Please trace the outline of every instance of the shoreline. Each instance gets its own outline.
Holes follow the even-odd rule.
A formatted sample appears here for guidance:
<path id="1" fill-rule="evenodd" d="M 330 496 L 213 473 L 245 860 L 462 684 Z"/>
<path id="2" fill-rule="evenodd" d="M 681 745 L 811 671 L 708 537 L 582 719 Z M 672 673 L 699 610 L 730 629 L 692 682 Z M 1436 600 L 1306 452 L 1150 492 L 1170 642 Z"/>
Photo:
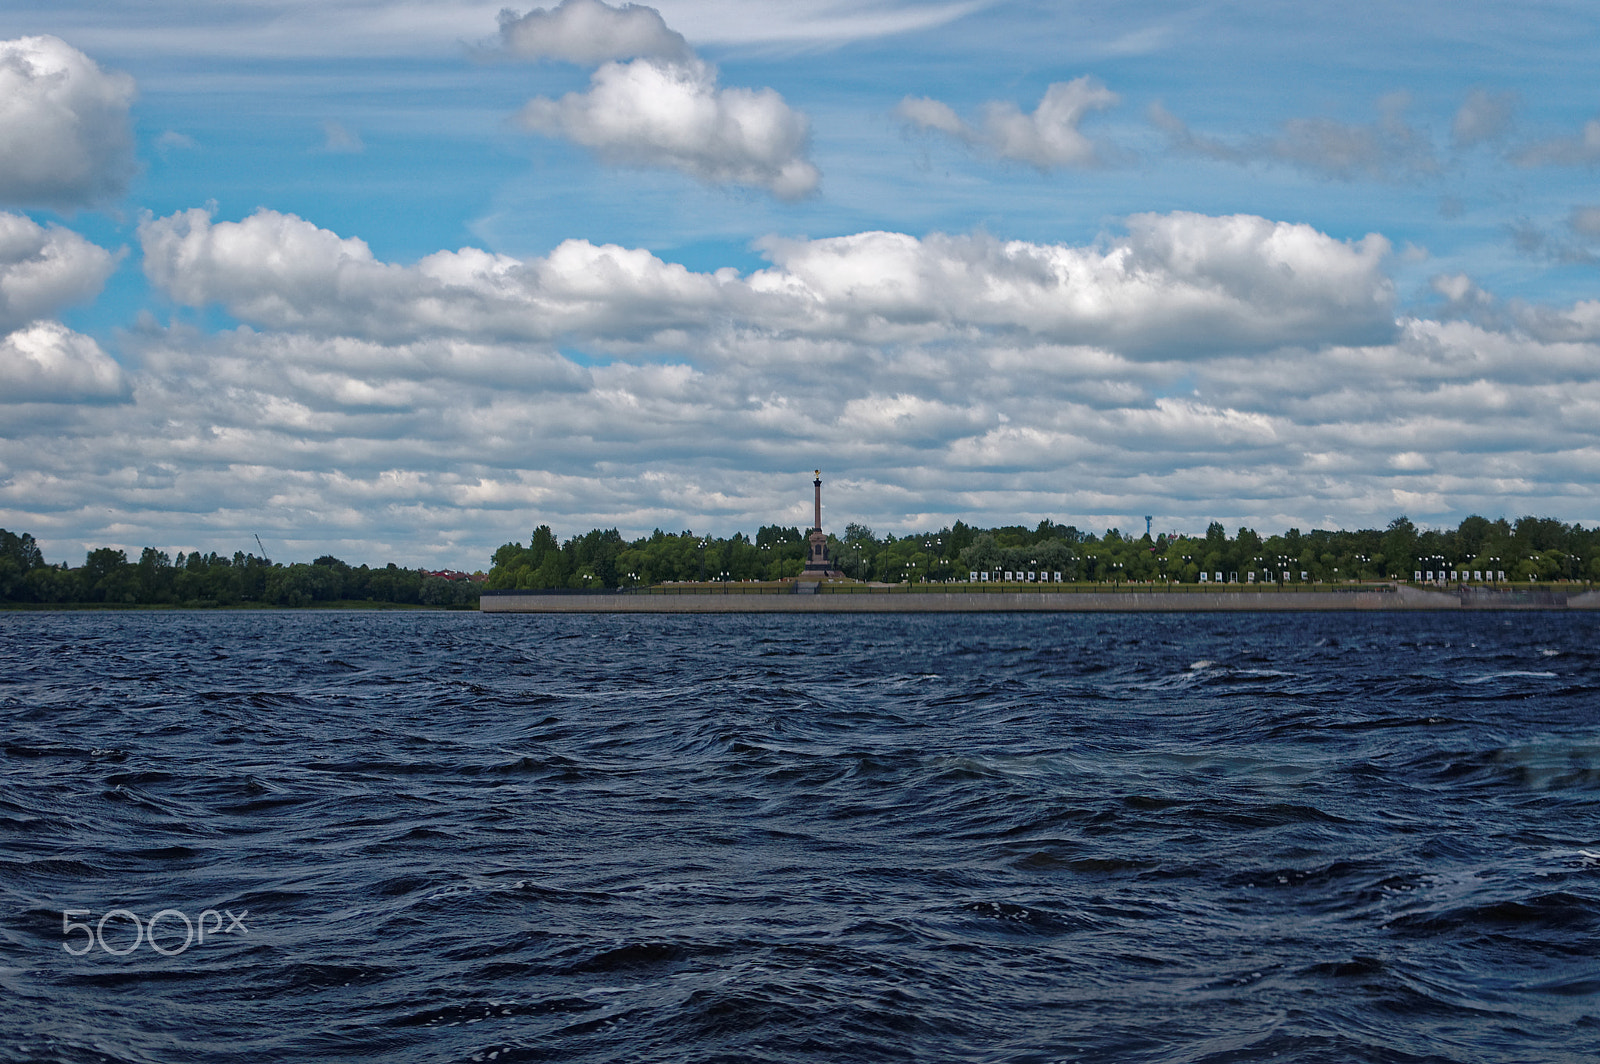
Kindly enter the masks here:
<path id="1" fill-rule="evenodd" d="M 464 605 L 439 606 L 404 603 L 370 602 L 363 600 L 339 600 L 331 602 L 316 602 L 305 605 L 281 605 L 256 602 L 244 602 L 225 605 L 215 604 L 201 605 L 185 603 L 34 603 L 12 602 L 0 603 L 0 613 L 11 612 L 27 613 L 44 612 L 140 612 L 163 611 L 215 612 L 268 611 L 278 612 L 317 611 L 383 612 L 398 611 L 476 612 L 476 607 Z"/>
<path id="2" fill-rule="evenodd" d="M 996 592 L 889 592 L 800 594 L 786 593 L 767 594 L 694 590 L 669 594 L 647 593 L 548 594 L 510 591 L 484 592 L 478 608 L 484 613 L 958 613 L 981 612 L 1180 612 L 1481 611 L 1485 610 L 1552 611 L 1600 609 L 1600 591 L 1584 591 L 1572 595 L 1556 592 L 1444 592 L 1392 585 L 1381 588 L 1344 591 L 1216 591 L 1196 592 L 1146 591 L 1062 592 L 1036 591 Z"/>

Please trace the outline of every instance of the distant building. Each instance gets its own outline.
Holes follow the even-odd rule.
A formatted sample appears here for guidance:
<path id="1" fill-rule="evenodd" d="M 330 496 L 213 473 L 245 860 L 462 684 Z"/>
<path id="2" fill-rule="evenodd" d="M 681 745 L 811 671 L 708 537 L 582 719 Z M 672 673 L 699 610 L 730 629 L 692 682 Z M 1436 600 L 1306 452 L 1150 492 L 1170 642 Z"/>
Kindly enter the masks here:
<path id="1" fill-rule="evenodd" d="M 481 572 L 470 574 L 461 571 L 447 569 L 436 571 L 423 570 L 424 575 L 452 581 L 463 581 L 482 582 L 486 580 L 487 576 Z"/>

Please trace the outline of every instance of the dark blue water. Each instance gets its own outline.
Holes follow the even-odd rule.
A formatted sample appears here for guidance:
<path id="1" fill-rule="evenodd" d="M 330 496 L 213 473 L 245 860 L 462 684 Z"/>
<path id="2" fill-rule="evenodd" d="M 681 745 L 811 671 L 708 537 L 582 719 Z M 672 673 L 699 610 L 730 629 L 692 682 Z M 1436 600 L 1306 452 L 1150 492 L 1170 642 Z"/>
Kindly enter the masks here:
<path id="1" fill-rule="evenodd" d="M 0 614 L 0 1061 L 272 1061 L 1590 1061 L 1600 1045 L 1600 617 L 1559 614 L 1392 615 L 539 617 L 434 613 Z"/>

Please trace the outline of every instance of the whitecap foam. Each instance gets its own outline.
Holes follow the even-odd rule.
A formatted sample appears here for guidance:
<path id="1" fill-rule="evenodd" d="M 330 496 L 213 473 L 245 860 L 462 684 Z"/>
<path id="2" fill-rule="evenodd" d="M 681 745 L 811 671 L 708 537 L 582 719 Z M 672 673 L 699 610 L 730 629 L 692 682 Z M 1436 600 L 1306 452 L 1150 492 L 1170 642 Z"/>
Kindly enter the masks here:
<path id="1" fill-rule="evenodd" d="M 1470 684 L 1489 682 L 1495 680 L 1517 678 L 1552 679 L 1557 677 L 1557 673 L 1546 671 L 1506 670 L 1469 678 L 1463 682 Z"/>

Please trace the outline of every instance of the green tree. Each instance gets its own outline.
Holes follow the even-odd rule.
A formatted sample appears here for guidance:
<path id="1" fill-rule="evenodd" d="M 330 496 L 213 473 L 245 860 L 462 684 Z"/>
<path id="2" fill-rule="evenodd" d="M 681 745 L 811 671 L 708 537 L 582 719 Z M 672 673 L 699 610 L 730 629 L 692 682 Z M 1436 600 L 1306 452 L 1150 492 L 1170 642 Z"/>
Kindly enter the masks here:
<path id="1" fill-rule="evenodd" d="M 0 528 L 0 601 L 33 601 L 29 588 L 28 576 L 36 570 L 43 570 L 47 565 L 32 535 L 27 533 L 17 535 Z"/>

